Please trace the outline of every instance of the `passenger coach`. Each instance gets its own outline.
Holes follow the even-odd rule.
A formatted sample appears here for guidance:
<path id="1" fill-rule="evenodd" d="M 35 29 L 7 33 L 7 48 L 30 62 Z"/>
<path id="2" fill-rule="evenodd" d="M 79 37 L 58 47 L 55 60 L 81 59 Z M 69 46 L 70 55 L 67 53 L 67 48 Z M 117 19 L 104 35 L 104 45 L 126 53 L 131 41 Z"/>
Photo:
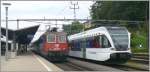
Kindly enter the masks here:
<path id="1" fill-rule="evenodd" d="M 130 40 L 130 34 L 126 28 L 124 27 L 99 27 L 94 29 L 88 30 L 83 32 L 68 36 L 69 45 L 71 49 L 70 48 L 69 54 L 70 56 L 82 58 L 87 59 L 99 61 L 103 61 L 109 63 L 124 63 L 131 58 Z"/>

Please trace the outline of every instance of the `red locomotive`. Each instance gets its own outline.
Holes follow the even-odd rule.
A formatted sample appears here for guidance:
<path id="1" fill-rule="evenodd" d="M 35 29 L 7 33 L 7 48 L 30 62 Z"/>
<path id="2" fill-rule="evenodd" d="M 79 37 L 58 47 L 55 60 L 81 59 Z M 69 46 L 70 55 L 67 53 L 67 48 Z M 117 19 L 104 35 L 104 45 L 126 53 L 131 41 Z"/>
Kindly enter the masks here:
<path id="1" fill-rule="evenodd" d="M 66 34 L 67 33 L 63 32 L 50 31 L 49 30 L 47 31 L 33 44 L 31 45 L 35 48 L 33 49 L 34 51 L 35 52 L 45 57 L 51 61 L 65 61 L 67 59 L 68 51 L 68 49 L 69 51 L 67 42 L 66 37 L 67 39 Z"/>

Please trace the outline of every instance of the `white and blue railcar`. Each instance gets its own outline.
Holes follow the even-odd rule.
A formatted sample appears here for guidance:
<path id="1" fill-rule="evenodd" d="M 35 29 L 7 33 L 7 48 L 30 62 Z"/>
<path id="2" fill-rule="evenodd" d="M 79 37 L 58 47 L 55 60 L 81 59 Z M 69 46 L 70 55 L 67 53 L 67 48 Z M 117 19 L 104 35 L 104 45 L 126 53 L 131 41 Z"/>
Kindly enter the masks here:
<path id="1" fill-rule="evenodd" d="M 124 63 L 131 58 L 130 40 L 130 32 L 124 27 L 99 27 L 94 29 L 88 30 L 83 32 L 68 36 L 68 40 L 70 47 L 69 56 L 71 56 L 81 58 L 93 60 L 100 61 L 102 61 L 110 63 Z"/>

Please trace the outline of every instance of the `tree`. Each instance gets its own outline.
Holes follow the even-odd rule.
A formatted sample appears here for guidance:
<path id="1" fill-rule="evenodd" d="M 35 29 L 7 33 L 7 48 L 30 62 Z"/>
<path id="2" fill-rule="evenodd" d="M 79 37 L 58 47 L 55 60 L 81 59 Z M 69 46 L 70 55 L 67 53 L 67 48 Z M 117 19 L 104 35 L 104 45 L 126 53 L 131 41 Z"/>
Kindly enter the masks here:
<path id="1" fill-rule="evenodd" d="M 93 5 L 91 11 L 92 20 L 93 19 L 100 19 L 115 20 L 136 20 L 143 21 L 148 20 L 149 8 L 149 2 L 147 1 L 96 1 Z"/>
<path id="2" fill-rule="evenodd" d="M 73 21 L 71 25 L 64 25 L 63 27 L 64 31 L 68 33 L 68 35 L 69 35 L 81 32 L 82 31 L 84 27 L 83 28 L 83 24 L 82 24 L 78 21 L 74 21 L 74 23 Z"/>

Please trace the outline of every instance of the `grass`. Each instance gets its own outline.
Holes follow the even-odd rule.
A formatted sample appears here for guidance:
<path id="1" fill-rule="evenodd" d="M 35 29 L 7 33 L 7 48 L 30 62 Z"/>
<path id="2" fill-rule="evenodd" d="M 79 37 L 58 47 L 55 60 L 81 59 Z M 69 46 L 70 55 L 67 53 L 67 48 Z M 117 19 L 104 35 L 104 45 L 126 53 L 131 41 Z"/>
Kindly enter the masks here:
<path id="1" fill-rule="evenodd" d="M 131 51 L 134 53 L 149 53 L 149 48 L 131 48 Z"/>
<path id="2" fill-rule="evenodd" d="M 148 40 L 148 33 L 146 31 L 142 30 L 137 30 L 139 31 L 132 31 L 131 36 L 131 51 L 134 53 L 149 53 Z M 138 46 L 142 45 L 142 47 L 141 48 Z"/>

